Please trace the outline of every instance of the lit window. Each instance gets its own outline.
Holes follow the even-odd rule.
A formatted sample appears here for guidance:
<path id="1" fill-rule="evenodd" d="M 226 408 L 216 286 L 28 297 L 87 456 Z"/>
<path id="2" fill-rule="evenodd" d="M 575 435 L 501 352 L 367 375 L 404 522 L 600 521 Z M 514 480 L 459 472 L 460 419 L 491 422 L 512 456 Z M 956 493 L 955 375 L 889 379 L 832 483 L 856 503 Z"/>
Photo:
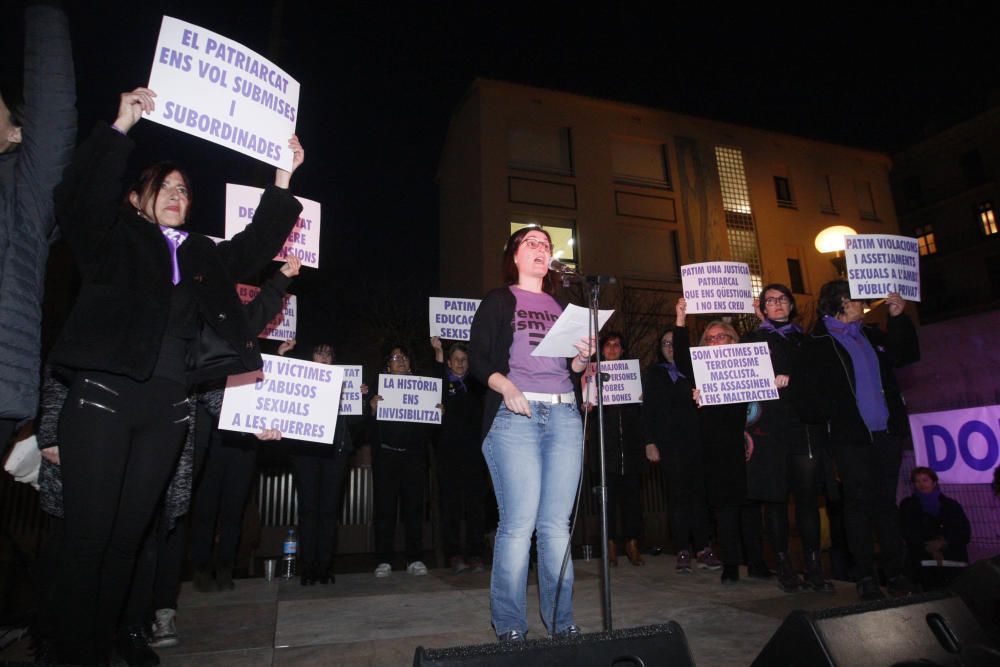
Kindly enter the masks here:
<path id="1" fill-rule="evenodd" d="M 509 129 L 507 133 L 508 151 L 508 163 L 511 168 L 567 175 L 573 175 L 570 133 L 570 128 L 517 127 Z"/>
<path id="2" fill-rule="evenodd" d="M 794 208 L 795 206 L 792 196 L 789 179 L 782 176 L 775 176 L 773 177 L 777 203 L 779 207 L 790 208 Z"/>
<path id="3" fill-rule="evenodd" d="M 743 158 L 742 150 L 735 147 L 715 146 L 715 152 L 726 223 L 730 254 L 729 260 L 744 262 L 749 266 L 753 291 L 758 292 L 762 287 L 762 266 L 760 256 L 758 238 L 750 198 Z"/>
<path id="4" fill-rule="evenodd" d="M 931 255 L 937 252 L 935 238 L 932 225 L 928 224 L 914 229 L 914 233 L 919 245 L 919 252 L 921 256 Z"/>
<path id="5" fill-rule="evenodd" d="M 978 206 L 980 225 L 985 236 L 991 236 L 998 233 L 998 229 L 994 210 L 991 202 L 984 202 Z"/>
<path id="6" fill-rule="evenodd" d="M 530 226 L 542 227 L 551 236 L 553 245 L 552 256 L 556 259 L 575 268 L 578 263 L 576 248 L 577 244 L 575 238 L 575 223 L 571 220 L 553 219 L 534 216 L 518 216 L 510 220 L 510 233 L 512 234 L 522 228 Z"/>

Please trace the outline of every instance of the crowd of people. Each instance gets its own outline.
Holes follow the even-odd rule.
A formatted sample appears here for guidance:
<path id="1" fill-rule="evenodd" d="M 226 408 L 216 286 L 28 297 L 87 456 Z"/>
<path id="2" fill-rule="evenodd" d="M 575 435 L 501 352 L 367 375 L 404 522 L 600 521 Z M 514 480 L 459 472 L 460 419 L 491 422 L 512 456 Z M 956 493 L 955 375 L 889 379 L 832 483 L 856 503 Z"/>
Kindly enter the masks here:
<path id="1" fill-rule="evenodd" d="M 786 592 L 834 590 L 821 558 L 820 499 L 841 504 L 858 594 L 865 601 L 891 596 L 941 584 L 942 566 L 968 561 L 969 523 L 960 505 L 940 492 L 932 469 L 913 470 L 914 494 L 898 507 L 894 499 L 908 421 L 893 369 L 919 359 L 917 336 L 898 293 L 886 297 L 887 329 L 864 324 L 864 306 L 839 279 L 820 289 L 815 327 L 803 332 L 793 292 L 783 284 L 767 284 L 759 294 L 759 325 L 741 336 L 727 318 L 704 325 L 697 346 L 767 343 L 779 399 L 751 404 L 701 405 L 692 367 L 694 340 L 683 297 L 676 303 L 673 325 L 656 337 L 653 364 L 644 370 L 642 402 L 605 407 L 602 430 L 584 429 L 582 415 L 595 409 L 581 390 L 594 377 L 597 340 L 584 336 L 567 359 L 531 354 L 568 303 L 549 270 L 553 240 L 541 227 L 524 227 L 510 236 L 502 256 L 504 284 L 486 295 L 473 320 L 469 344 L 429 341 L 443 390 L 441 426 L 375 419 L 381 395 L 364 390 L 367 416 L 339 419 L 331 446 L 285 439 L 298 493 L 299 579 L 302 585 L 333 584 L 339 502 L 358 433 L 371 446 L 374 493 L 375 578 L 389 577 L 394 570 L 397 509 L 403 525 L 405 573 L 426 576 L 424 531 L 429 460 L 439 481 L 441 547 L 452 572 L 482 571 L 491 559 L 491 622 L 499 641 L 522 642 L 528 633 L 526 582 L 535 545 L 542 621 L 553 638 L 580 635 L 573 611 L 572 519 L 585 465 L 596 479 L 603 458 L 607 487 L 607 556 L 617 566 L 620 543 L 631 566 L 644 566 L 642 476 L 651 464 L 662 467 L 677 574 L 717 570 L 727 586 L 748 577 L 771 578 Z M 184 169 L 168 161 L 150 165 L 123 191 L 134 125 L 157 104 L 155 91 L 140 87 L 121 94 L 113 123 L 99 123 L 76 151 L 72 74 L 65 17 L 45 4 L 29 8 L 26 48 L 31 58 L 23 99 L 5 88 L 0 99 L 0 164 L 4 202 L 1 310 L 37 329 L 47 241 L 55 223 L 73 251 L 83 281 L 75 305 L 48 357 L 40 401 L 38 340 L 0 341 L 6 372 L 0 376 L 1 437 L 41 414 L 37 432 L 45 461 L 40 475 L 43 507 L 53 517 L 40 604 L 44 659 L 74 664 L 101 664 L 113 649 L 130 664 L 159 664 L 152 649 L 178 643 L 174 617 L 185 549 L 189 544 L 197 591 L 231 590 L 240 524 L 255 467 L 257 441 L 216 427 L 225 377 L 263 366 L 257 333 L 276 313 L 301 264 L 291 256 L 248 305 L 241 304 L 233 285 L 261 273 L 281 247 L 302 208 L 288 187 L 305 154 L 296 136 L 288 140 L 294 159 L 290 170 L 278 169 L 245 231 L 219 244 L 183 229 L 195 197 Z M 607 331 L 598 342 L 604 361 L 626 359 L 628 332 Z M 382 373 L 412 374 L 410 350 L 396 342 L 387 349 Z M 491 555 L 486 552 L 486 507 L 492 487 L 499 518 Z M 333 346 L 322 342 L 305 351 L 313 363 L 334 364 Z M 790 504 L 802 544 L 803 562 L 794 562 L 790 548 Z M 257 440 L 281 440 L 281 432 L 263 430 Z M 774 555 L 773 572 L 764 555 L 765 537 Z M 292 354 L 296 342 L 287 341 L 277 354 Z"/>

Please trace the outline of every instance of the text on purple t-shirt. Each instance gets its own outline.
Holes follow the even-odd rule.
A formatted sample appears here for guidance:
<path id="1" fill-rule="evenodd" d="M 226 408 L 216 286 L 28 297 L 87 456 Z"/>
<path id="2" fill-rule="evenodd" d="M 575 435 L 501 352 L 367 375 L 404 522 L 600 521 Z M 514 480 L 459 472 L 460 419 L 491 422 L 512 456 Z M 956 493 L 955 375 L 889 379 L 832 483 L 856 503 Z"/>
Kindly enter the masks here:
<path id="1" fill-rule="evenodd" d="M 541 341 L 562 312 L 560 305 L 549 294 L 530 292 L 512 285 L 510 289 L 516 300 L 512 325 L 514 329 L 513 341 L 509 353 L 510 371 L 507 378 L 522 392 L 561 393 L 572 391 L 573 387 L 565 358 L 531 356 L 531 352 Z"/>

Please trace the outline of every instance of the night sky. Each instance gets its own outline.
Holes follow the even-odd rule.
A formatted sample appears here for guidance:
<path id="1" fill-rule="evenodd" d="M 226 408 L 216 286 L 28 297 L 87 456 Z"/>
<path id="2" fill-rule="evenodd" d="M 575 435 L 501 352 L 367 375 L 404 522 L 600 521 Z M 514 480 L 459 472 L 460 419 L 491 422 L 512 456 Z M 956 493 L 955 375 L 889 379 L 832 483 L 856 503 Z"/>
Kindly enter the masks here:
<path id="1" fill-rule="evenodd" d="M 270 58 L 302 83 L 298 132 L 307 150 L 307 163 L 293 179 L 293 192 L 323 203 L 322 268 L 296 281 L 306 338 L 330 337 L 352 349 L 356 337 L 373 333 L 347 325 L 375 302 L 382 302 L 380 320 L 425 321 L 426 295 L 436 293 L 438 256 L 436 168 L 450 114 L 476 75 L 568 91 L 890 152 L 1000 101 L 994 15 L 909 13 L 871 7 L 816 5 L 750 11 L 665 9 L 653 13 L 616 7 L 586 12 L 577 4 L 540 10 L 543 4 L 439 3 L 354 3 L 284 2 L 276 12 L 273 2 L 192 0 L 129 2 L 70 3 L 77 72 L 81 135 L 97 120 L 113 121 L 118 93 L 147 82 L 161 16 L 167 14 L 218 32 Z M 221 236 L 224 182 L 263 185 L 273 170 L 234 152 L 149 122 L 131 132 L 139 145 L 134 166 L 169 157 L 190 168 L 196 200 L 191 227 Z"/>

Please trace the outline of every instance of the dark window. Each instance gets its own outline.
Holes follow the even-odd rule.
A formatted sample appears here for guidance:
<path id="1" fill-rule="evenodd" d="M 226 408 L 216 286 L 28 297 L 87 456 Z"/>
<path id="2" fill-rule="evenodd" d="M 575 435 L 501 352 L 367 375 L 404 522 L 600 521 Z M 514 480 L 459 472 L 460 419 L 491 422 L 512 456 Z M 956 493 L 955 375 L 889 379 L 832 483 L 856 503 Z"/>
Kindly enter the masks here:
<path id="1" fill-rule="evenodd" d="M 791 192 L 789 178 L 780 176 L 774 176 L 774 183 L 777 202 L 779 207 L 791 208 L 795 207 Z"/>
<path id="2" fill-rule="evenodd" d="M 968 187 L 975 187 L 987 181 L 984 166 L 981 155 L 978 150 L 972 150 L 962 155 L 960 159 L 960 165 Z"/>
<path id="3" fill-rule="evenodd" d="M 787 258 L 787 262 L 790 286 L 793 293 L 802 294 L 806 294 L 800 259 Z"/>
<path id="4" fill-rule="evenodd" d="M 820 211 L 823 213 L 836 214 L 836 210 L 834 202 L 832 185 L 830 175 L 824 174 L 819 177 L 818 183 L 820 202 Z"/>
<path id="5" fill-rule="evenodd" d="M 902 184 L 902 189 L 904 197 L 908 203 L 914 206 L 918 206 L 922 204 L 922 188 L 919 176 L 914 175 L 906 177 Z"/>

